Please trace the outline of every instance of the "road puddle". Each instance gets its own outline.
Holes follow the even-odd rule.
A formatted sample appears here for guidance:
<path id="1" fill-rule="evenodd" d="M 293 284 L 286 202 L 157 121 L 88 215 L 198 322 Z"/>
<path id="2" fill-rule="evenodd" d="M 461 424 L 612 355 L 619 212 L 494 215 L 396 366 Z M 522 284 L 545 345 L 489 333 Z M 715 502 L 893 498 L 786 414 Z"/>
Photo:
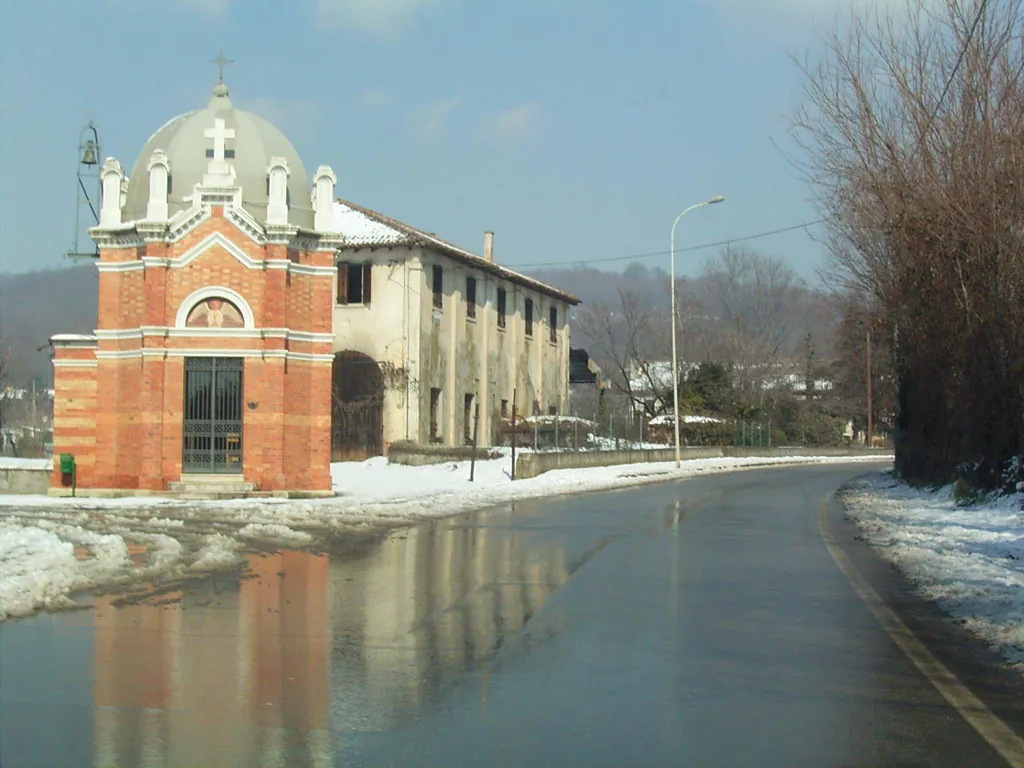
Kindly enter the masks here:
<path id="1" fill-rule="evenodd" d="M 93 611 L 38 616 L 4 625 L 0 638 L 0 659 L 4 685 L 0 694 L 1 762 L 75 766 L 334 765 L 343 755 L 343 745 L 415 722 L 496 655 L 508 638 L 520 631 L 569 575 L 568 556 L 552 542 L 532 540 L 510 526 L 487 528 L 482 512 L 399 531 L 343 553 L 269 552 L 246 554 L 246 571 L 92 597 Z M 150 555 L 145 545 L 132 545 L 128 555 L 140 568 Z M 39 739 L 37 734 L 60 731 L 60 739 Z M 90 558 L 88 548 L 78 547 L 75 557 Z"/>

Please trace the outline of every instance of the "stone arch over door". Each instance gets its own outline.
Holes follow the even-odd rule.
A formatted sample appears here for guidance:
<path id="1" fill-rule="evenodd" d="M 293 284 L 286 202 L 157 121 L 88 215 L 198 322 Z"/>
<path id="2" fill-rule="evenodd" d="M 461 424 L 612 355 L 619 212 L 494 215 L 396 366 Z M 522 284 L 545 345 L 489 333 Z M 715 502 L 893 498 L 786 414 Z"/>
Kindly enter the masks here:
<path id="1" fill-rule="evenodd" d="M 379 364 L 367 355 L 352 351 L 342 351 L 335 355 L 332 366 L 331 461 L 359 461 L 373 456 L 382 455 L 384 450 L 383 435 L 384 380 Z"/>

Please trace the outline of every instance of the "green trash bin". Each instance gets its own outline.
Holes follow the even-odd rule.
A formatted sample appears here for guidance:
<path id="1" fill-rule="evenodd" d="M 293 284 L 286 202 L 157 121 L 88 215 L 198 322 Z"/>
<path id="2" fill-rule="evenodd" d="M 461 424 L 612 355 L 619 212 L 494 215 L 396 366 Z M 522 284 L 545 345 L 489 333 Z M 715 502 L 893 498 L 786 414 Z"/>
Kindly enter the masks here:
<path id="1" fill-rule="evenodd" d="M 62 453 L 59 458 L 60 471 L 62 475 L 70 477 L 72 492 L 72 496 L 76 496 L 76 466 L 74 454 Z"/>

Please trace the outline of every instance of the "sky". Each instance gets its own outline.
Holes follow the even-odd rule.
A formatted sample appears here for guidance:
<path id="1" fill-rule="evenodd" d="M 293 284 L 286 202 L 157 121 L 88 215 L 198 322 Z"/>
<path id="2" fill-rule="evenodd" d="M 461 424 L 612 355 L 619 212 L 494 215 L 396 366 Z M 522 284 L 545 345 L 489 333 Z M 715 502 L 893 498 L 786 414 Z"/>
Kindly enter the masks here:
<path id="1" fill-rule="evenodd" d="M 495 259 L 509 267 L 585 264 L 621 270 L 619 257 L 668 251 L 671 223 L 682 209 L 715 195 L 726 195 L 726 203 L 693 211 L 676 228 L 679 249 L 815 221 L 812 192 L 790 162 L 799 156 L 788 133 L 788 117 L 801 98 L 801 78 L 792 56 L 816 55 L 821 33 L 851 7 L 877 0 L 290 0 L 0 0 L 0 273 L 67 266 L 74 233 L 77 149 L 80 131 L 91 118 L 99 129 L 103 153 L 130 169 L 147 138 L 172 116 L 206 105 L 218 76 L 214 58 L 223 50 L 232 61 L 225 74 L 234 104 L 273 121 L 293 142 L 308 171 L 329 163 L 338 175 L 337 194 L 481 253 L 484 230 L 495 230 Z M 818 226 L 749 242 L 749 246 L 783 259 L 810 282 L 828 262 Z M 713 249 L 681 252 L 676 263 L 680 274 L 695 274 Z M 667 268 L 667 254 L 640 262 Z"/>

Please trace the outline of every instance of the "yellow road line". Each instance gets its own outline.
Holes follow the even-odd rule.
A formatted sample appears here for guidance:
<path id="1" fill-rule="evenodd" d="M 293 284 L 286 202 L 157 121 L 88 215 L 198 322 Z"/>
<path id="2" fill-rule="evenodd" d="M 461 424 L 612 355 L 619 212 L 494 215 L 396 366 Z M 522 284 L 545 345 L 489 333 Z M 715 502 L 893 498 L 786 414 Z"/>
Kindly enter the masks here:
<path id="1" fill-rule="evenodd" d="M 938 691 L 979 734 L 1001 755 L 1012 768 L 1024 768 L 1024 741 L 959 680 L 942 662 L 937 659 L 889 607 L 862 576 L 828 529 L 826 519 L 827 503 L 831 497 L 827 497 L 820 502 L 818 514 L 818 526 L 820 534 L 833 560 L 888 635 Z"/>

